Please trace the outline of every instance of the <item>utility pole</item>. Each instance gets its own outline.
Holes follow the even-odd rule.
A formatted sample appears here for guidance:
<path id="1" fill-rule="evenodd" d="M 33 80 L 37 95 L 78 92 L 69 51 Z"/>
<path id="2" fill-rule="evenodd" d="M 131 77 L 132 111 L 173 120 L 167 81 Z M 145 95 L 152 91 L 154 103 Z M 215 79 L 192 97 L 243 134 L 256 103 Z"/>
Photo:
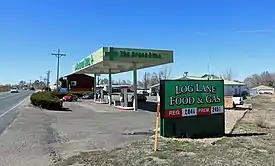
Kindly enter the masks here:
<path id="1" fill-rule="evenodd" d="M 44 78 L 43 81 L 45 85 L 46 88 L 47 86 L 47 78 Z"/>
<path id="2" fill-rule="evenodd" d="M 37 86 L 41 89 L 42 89 L 43 79 L 43 78 L 44 77 L 40 76 L 39 84 Z"/>
<path id="3" fill-rule="evenodd" d="M 56 76 L 56 80 L 57 78 L 56 83 L 56 91 L 58 91 L 59 77 L 60 59 L 62 56 L 66 56 L 66 54 L 64 54 L 60 53 L 60 49 L 59 48 L 57 53 L 51 53 L 51 55 L 53 55 L 57 57 L 57 69 L 56 73 L 57 71 Z"/>
<path id="4" fill-rule="evenodd" d="M 47 88 L 49 88 L 49 85 L 50 81 L 49 83 L 50 77 L 50 75 L 51 71 L 49 70 L 46 72 L 47 76 L 46 81 L 47 79 L 46 84 Z"/>

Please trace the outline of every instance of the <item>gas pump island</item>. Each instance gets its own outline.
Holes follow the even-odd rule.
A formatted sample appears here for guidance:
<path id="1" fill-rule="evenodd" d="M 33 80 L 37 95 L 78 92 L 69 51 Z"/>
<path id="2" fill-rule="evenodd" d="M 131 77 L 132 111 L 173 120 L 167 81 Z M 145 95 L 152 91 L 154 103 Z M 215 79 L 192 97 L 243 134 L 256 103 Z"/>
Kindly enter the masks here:
<path id="1" fill-rule="evenodd" d="M 103 47 L 98 50 L 85 58 L 81 61 L 77 63 L 73 67 L 73 74 L 94 74 L 96 77 L 96 74 L 108 74 L 109 76 L 108 94 L 109 104 L 112 105 L 112 97 L 111 93 L 112 89 L 112 74 L 115 74 L 124 72 L 133 71 L 133 79 L 134 101 L 133 108 L 136 112 L 138 103 L 137 100 L 137 70 L 140 69 L 171 63 L 173 63 L 173 51 L 169 50 L 142 49 L 130 48 Z M 96 89 L 96 84 L 94 84 L 94 89 Z"/>
<path id="2" fill-rule="evenodd" d="M 117 108 L 121 108 L 125 110 L 129 109 L 129 110 L 133 108 L 129 106 L 128 99 L 128 93 L 127 93 L 129 88 L 131 87 L 127 86 L 121 86 L 120 89 L 121 91 L 120 96 L 120 100 L 118 101 L 114 101 L 114 106 Z"/>
<path id="3" fill-rule="evenodd" d="M 103 87 L 97 87 L 95 92 L 94 95 L 94 102 L 101 104 L 108 104 L 108 99 L 107 101 L 104 95 Z"/>

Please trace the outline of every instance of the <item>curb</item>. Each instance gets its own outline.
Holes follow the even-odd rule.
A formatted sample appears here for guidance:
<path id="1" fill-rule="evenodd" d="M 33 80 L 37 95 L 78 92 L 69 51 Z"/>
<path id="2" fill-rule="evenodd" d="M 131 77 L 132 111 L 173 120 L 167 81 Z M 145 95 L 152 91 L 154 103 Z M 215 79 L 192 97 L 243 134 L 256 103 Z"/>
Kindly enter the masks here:
<path id="1" fill-rule="evenodd" d="M 97 101 L 93 101 L 94 103 L 99 104 L 108 104 L 108 102 L 103 102 Z"/>
<path id="2" fill-rule="evenodd" d="M 115 106 L 113 107 L 121 110 L 134 110 L 134 108 L 132 107 L 123 107 L 119 106 Z"/>

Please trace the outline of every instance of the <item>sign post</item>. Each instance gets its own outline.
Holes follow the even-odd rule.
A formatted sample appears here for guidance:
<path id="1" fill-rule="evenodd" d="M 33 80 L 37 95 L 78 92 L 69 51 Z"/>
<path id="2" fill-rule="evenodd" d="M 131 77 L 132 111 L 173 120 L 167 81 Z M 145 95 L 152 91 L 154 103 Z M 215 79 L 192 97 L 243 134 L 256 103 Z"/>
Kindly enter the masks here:
<path id="1" fill-rule="evenodd" d="M 160 87 L 161 93 L 160 97 L 161 111 L 161 135 L 165 137 L 207 137 L 211 136 L 224 135 L 225 130 L 224 105 L 224 84 L 223 80 L 162 80 Z"/>
<path id="2" fill-rule="evenodd" d="M 160 104 L 158 103 L 157 105 L 156 118 L 155 134 L 154 145 L 154 151 L 157 151 L 158 141 L 158 136 L 159 124 L 160 110 Z"/>

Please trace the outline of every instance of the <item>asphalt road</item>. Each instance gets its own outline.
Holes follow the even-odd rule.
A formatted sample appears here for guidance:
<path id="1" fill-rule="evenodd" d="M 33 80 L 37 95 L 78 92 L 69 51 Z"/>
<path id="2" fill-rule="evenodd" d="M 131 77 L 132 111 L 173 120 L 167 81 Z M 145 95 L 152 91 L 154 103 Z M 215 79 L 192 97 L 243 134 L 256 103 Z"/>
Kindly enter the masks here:
<path id="1" fill-rule="evenodd" d="M 17 108 L 24 99 L 25 99 L 33 93 L 32 91 L 19 91 L 19 93 L 14 93 L 4 92 L 0 93 L 0 135 L 6 127 L 13 121 L 18 113 L 18 109 Z"/>

